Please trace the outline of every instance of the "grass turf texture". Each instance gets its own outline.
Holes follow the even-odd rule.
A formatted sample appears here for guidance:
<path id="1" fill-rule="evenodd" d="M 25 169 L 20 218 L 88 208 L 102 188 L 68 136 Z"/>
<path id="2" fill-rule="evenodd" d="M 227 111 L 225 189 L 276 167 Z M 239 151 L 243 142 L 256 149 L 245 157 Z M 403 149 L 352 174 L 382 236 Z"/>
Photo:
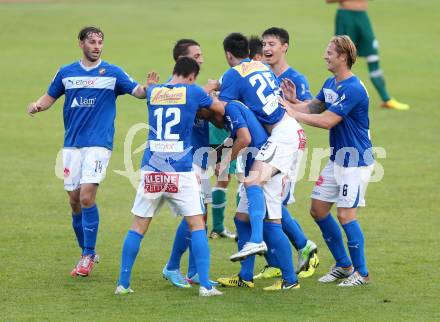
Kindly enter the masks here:
<path id="1" fill-rule="evenodd" d="M 340 289 L 333 285 L 319 285 L 316 278 L 326 272 L 332 261 L 318 229 L 308 214 L 309 196 L 313 183 L 308 180 L 299 181 L 296 190 L 297 203 L 291 209 L 310 238 L 320 245 L 321 264 L 316 275 L 302 282 L 299 291 L 266 294 L 261 288 L 274 281 L 258 281 L 254 290 L 226 289 L 223 297 L 207 299 L 197 298 L 197 288 L 183 290 L 175 288 L 161 278 L 161 270 L 167 259 L 177 223 L 166 207 L 155 220 L 145 238 L 134 269 L 132 283 L 135 295 L 120 297 L 113 295 L 117 280 L 122 241 L 131 221 L 130 211 L 135 192 L 128 180 L 113 171 L 124 168 L 123 155 L 125 134 L 134 123 L 145 122 L 145 103 L 130 97 L 119 97 L 114 151 L 106 180 L 100 188 L 97 201 L 102 214 L 97 249 L 103 259 L 90 278 L 70 278 L 69 273 L 79 255 L 70 222 L 70 213 L 62 182 L 54 176 L 54 160 L 63 140 L 62 99 L 50 110 L 31 119 L 24 113 L 26 105 L 43 93 L 58 68 L 80 57 L 75 35 L 82 26 L 92 24 L 102 27 L 106 35 L 103 58 L 122 67 L 140 82 L 148 70 L 156 69 L 165 80 L 172 70 L 171 49 L 175 40 L 182 37 L 193 37 L 202 44 L 205 60 L 199 83 L 219 76 L 226 68 L 221 43 L 227 32 L 240 31 L 247 35 L 256 34 L 273 25 L 285 27 L 293 40 L 288 55 L 289 63 L 307 76 L 315 95 L 328 75 L 322 59 L 324 49 L 333 31 L 334 6 L 325 5 L 324 1 L 282 1 L 276 2 L 232 1 L 213 2 L 193 1 L 146 2 L 140 1 L 35 1 L 0 3 L 0 62 L 1 114 L 0 140 L 2 179 L 0 190 L 1 308 L 0 319 L 5 321 L 36 320 L 214 321 L 303 320 L 317 321 L 416 320 L 425 321 L 439 319 L 438 300 L 440 293 L 437 283 L 439 256 L 439 176 L 438 127 L 440 113 L 435 98 L 439 66 L 440 47 L 433 37 L 440 32 L 438 25 L 431 24 L 440 8 L 438 1 L 372 1 L 368 10 L 381 45 L 381 60 L 390 93 L 413 107 L 409 112 L 381 111 L 379 98 L 369 82 L 365 61 L 360 59 L 353 70 L 366 84 L 371 96 L 370 116 L 373 144 L 387 148 L 387 158 L 379 160 L 385 169 L 385 178 L 379 183 L 371 184 L 367 193 L 368 207 L 358 214 L 366 237 L 367 257 L 372 283 L 364 288 Z M 211 277 L 235 274 L 240 266 L 229 262 L 228 257 L 235 249 L 233 241 L 211 241 Z M 328 147 L 328 132 L 306 127 L 310 147 Z M 226 225 L 231 228 L 235 188 L 234 183 L 228 193 L 229 202 Z M 133 146 L 138 146 L 144 141 L 145 131 L 136 135 Z M 136 169 L 141 156 L 137 154 L 133 162 Z M 256 269 L 262 268 L 263 260 L 257 259 Z M 305 172 L 308 179 L 310 162 Z M 186 268 L 186 257 L 181 268 Z"/>

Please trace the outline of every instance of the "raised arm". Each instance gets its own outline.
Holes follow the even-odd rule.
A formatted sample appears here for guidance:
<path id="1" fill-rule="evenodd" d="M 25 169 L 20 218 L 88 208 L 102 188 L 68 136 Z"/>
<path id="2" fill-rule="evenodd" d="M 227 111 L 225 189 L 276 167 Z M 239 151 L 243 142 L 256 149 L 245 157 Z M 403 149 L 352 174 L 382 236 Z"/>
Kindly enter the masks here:
<path id="1" fill-rule="evenodd" d="M 37 101 L 30 103 L 27 108 L 27 113 L 31 116 L 36 113 L 44 111 L 48 109 L 55 103 L 56 99 L 52 97 L 47 94 L 42 95 Z"/>

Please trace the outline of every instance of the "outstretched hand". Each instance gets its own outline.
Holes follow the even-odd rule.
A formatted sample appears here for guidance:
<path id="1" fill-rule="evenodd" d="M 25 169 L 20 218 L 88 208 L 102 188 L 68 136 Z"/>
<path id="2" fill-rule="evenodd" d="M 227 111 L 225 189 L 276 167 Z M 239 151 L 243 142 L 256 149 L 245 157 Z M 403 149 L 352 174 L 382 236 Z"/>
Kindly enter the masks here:
<path id="1" fill-rule="evenodd" d="M 146 85 L 146 87 L 148 87 L 150 86 L 158 83 L 160 78 L 159 74 L 153 71 L 152 71 L 147 74 Z"/>
<path id="2" fill-rule="evenodd" d="M 298 101 L 296 95 L 296 87 L 294 83 L 289 79 L 285 78 L 283 78 L 281 82 L 281 89 L 283 93 L 285 99 L 293 103 L 297 103 Z"/>
<path id="3" fill-rule="evenodd" d="M 280 105 L 281 103 L 282 108 L 284 108 L 288 114 L 290 116 L 294 118 L 297 112 L 290 106 L 291 103 L 287 100 L 284 98 L 280 97 L 278 98 Z"/>

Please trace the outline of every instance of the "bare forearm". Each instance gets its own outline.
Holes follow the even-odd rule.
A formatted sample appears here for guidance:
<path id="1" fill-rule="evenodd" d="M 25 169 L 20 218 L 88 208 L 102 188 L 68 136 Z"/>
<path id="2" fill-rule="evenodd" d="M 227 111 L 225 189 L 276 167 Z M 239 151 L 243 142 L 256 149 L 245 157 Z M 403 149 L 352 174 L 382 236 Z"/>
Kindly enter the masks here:
<path id="1" fill-rule="evenodd" d="M 296 112 L 295 117 L 295 118 L 298 122 L 315 127 L 326 129 L 332 128 L 331 127 L 328 121 L 320 114 L 298 113 L 297 114 Z"/>
<path id="2" fill-rule="evenodd" d="M 53 104 L 57 100 L 47 94 L 45 94 L 39 98 L 36 102 L 36 104 L 40 109 L 40 111 L 43 111 L 49 109 Z"/>
<path id="3" fill-rule="evenodd" d="M 146 91 L 148 87 L 140 85 L 138 85 L 133 92 L 133 94 L 131 94 L 137 98 L 142 99 L 146 98 Z"/>

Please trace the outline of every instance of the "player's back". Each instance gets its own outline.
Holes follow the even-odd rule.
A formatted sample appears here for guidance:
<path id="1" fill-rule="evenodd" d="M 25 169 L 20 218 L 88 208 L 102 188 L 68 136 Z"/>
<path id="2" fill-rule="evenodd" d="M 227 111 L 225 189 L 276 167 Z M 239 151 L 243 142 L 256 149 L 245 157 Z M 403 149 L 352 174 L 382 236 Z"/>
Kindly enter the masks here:
<path id="1" fill-rule="evenodd" d="M 193 159 L 192 154 L 192 140 L 191 138 L 196 114 L 199 108 L 204 107 L 208 107 L 212 104 L 212 100 L 198 85 L 180 84 L 164 84 L 150 87 L 147 92 L 147 99 L 150 131 L 149 130 L 147 147 L 142 162 L 142 168 L 146 170 L 164 172 L 184 172 L 191 171 Z"/>
<path id="2" fill-rule="evenodd" d="M 239 101 L 230 101 L 225 107 L 225 126 L 230 132 L 230 137 L 235 140 L 237 137 L 237 131 L 241 128 L 247 128 L 251 136 L 251 141 L 248 146 L 248 150 L 245 157 L 245 175 L 247 175 L 256 156 L 259 149 L 264 145 L 268 138 L 268 135 L 265 129 L 257 119 L 255 115 L 249 108 Z"/>
<path id="3" fill-rule="evenodd" d="M 252 61 L 249 59 L 245 59 L 238 65 L 231 68 L 223 75 L 221 85 L 219 98 L 224 101 L 228 102 L 232 100 L 238 100 L 242 102 L 254 112 L 258 120 L 263 124 L 274 124 L 280 121 L 283 117 L 285 112 L 278 102 L 278 98 L 280 91 L 276 78 L 268 66 L 258 61 Z"/>

